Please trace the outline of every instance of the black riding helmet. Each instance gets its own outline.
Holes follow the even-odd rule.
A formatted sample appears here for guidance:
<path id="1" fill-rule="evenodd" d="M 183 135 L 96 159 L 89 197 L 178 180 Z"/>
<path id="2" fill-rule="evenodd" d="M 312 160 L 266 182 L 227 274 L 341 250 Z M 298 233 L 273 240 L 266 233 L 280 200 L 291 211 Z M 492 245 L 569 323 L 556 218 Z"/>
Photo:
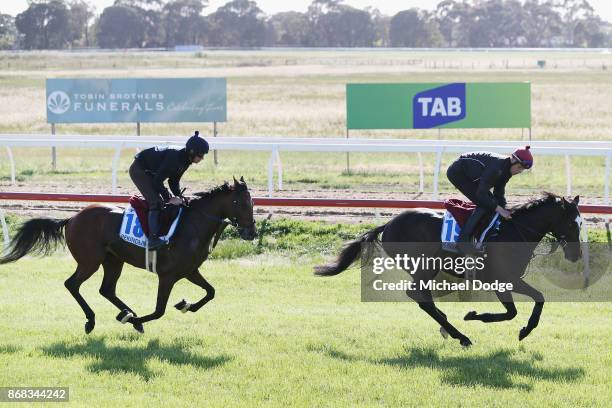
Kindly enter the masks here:
<path id="1" fill-rule="evenodd" d="M 209 145 L 207 141 L 199 136 L 199 131 L 195 131 L 195 135 L 189 138 L 186 143 L 186 149 L 190 156 L 190 157 L 201 156 L 206 155 L 209 151 Z"/>

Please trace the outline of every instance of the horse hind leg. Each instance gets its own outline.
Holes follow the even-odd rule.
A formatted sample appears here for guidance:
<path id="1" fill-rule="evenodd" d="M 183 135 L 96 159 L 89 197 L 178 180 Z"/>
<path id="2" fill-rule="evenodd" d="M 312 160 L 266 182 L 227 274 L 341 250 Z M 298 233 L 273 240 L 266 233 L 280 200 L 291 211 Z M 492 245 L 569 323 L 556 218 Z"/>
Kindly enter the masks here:
<path id="1" fill-rule="evenodd" d="M 498 322 L 512 320 L 517 314 L 517 310 L 513 301 L 512 294 L 509 292 L 503 292 L 495 291 L 496 295 L 507 311 L 504 313 L 480 313 L 480 314 L 475 311 L 471 311 L 466 314 L 464 318 L 465 321 L 474 320 L 479 320 L 486 323 Z"/>
<path id="2" fill-rule="evenodd" d="M 138 315 L 116 295 L 116 288 L 118 280 L 121 275 L 124 262 L 123 262 L 114 256 L 109 254 L 103 263 L 104 275 L 102 283 L 100 288 L 99 293 L 108 300 L 122 312 L 117 317 L 117 319 L 122 322 L 130 313 L 133 317 Z M 135 329 L 141 333 L 145 332 L 141 323 L 137 323 L 133 325 Z"/>
<path id="3" fill-rule="evenodd" d="M 79 292 L 80 286 L 96 272 L 97 268 L 90 267 L 86 268 L 78 265 L 76 270 L 64 283 L 64 285 L 76 300 L 85 314 L 87 320 L 85 324 L 85 331 L 87 335 L 95 328 L 95 314 Z"/>
<path id="4" fill-rule="evenodd" d="M 458 340 L 463 347 L 468 347 L 472 345 L 472 343 L 468 337 L 464 335 L 458 330 L 446 319 L 445 314 L 438 309 L 435 304 L 430 291 L 426 290 L 414 291 L 410 291 L 405 292 L 414 300 L 418 303 L 419 307 L 432 317 L 440 326 L 440 331 L 443 336 L 446 334 L 451 336 L 453 338 Z"/>

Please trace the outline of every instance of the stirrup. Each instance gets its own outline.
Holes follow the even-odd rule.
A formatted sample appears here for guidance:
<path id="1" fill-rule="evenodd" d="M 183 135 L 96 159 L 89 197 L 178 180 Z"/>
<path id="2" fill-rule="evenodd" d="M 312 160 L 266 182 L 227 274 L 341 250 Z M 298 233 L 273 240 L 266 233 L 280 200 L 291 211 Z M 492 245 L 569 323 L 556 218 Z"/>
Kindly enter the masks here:
<path id="1" fill-rule="evenodd" d="M 479 243 L 475 243 L 472 241 L 468 241 L 466 242 L 458 242 L 457 248 L 462 255 L 480 255 L 484 253 L 484 245 L 483 245 Z"/>
<path id="2" fill-rule="evenodd" d="M 157 250 L 166 244 L 167 243 L 163 240 L 159 238 L 156 238 L 153 245 L 152 244 L 152 240 L 154 239 L 149 238 L 148 244 L 147 246 L 149 250 L 153 251 Z"/>
<path id="3" fill-rule="evenodd" d="M 458 243 L 456 242 L 442 242 L 441 248 L 445 251 L 457 254 L 461 254 L 461 253 L 458 247 Z"/>

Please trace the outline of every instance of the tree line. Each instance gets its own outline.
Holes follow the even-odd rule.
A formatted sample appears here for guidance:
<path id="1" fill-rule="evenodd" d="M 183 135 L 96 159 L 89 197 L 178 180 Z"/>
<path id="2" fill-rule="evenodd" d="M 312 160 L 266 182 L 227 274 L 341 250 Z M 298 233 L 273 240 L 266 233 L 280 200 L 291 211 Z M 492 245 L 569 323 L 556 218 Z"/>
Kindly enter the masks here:
<path id="1" fill-rule="evenodd" d="M 29 0 L 27 9 L 15 17 L 0 13 L 0 49 L 60 49 L 80 47 L 121 48 L 171 48 L 181 45 L 195 45 L 217 47 L 435 47 L 612 47 L 612 25 L 599 17 L 587 0 L 442 0 L 433 11 L 412 8 L 388 17 L 375 8 L 358 9 L 345 4 L 340 0 L 313 0 L 306 12 L 288 11 L 268 16 L 252 0 L 231 0 L 211 14 L 203 15 L 209 0 L 117 0 L 98 14 L 92 5 L 85 0 Z"/>

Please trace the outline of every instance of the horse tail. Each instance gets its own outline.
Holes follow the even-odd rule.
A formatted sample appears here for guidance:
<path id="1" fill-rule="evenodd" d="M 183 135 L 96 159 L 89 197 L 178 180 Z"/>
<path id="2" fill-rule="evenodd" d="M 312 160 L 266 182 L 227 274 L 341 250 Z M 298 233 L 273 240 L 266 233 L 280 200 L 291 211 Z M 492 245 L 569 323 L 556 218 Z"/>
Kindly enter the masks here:
<path id="1" fill-rule="evenodd" d="M 362 243 L 371 242 L 378 242 L 378 235 L 385 229 L 386 224 L 366 232 L 357 239 L 346 244 L 334 262 L 328 264 L 315 266 L 314 269 L 315 270 L 314 274 L 318 276 L 334 276 L 344 271 L 356 261 L 361 252 Z"/>
<path id="2" fill-rule="evenodd" d="M 61 243 L 65 240 L 63 230 L 70 220 L 70 218 L 61 220 L 42 218 L 36 218 L 27 221 L 20 226 L 15 236 L 11 242 L 8 253 L 4 257 L 0 258 L 0 264 L 4 264 L 16 261 L 29 253 L 40 255 L 50 255 L 57 247 Z"/>

